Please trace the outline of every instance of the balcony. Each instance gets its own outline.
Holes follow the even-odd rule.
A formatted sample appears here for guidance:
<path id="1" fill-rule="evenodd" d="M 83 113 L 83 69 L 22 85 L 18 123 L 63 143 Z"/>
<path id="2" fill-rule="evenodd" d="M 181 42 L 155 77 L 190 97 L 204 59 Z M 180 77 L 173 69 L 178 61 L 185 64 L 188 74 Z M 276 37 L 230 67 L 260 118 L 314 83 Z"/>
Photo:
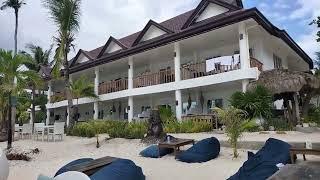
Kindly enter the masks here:
<path id="1" fill-rule="evenodd" d="M 119 79 L 107 82 L 104 82 L 99 85 L 99 95 L 104 94 L 106 94 L 120 91 L 128 89 L 128 79 L 123 79 L 121 78 Z"/>
<path id="2" fill-rule="evenodd" d="M 134 88 L 138 88 L 150 86 L 167 83 L 174 82 L 175 80 L 175 74 L 174 70 L 168 69 L 166 70 L 162 70 L 156 73 L 146 72 L 140 75 L 133 79 L 133 84 Z"/>
<path id="3" fill-rule="evenodd" d="M 66 100 L 67 99 L 66 96 L 67 98 L 66 93 L 65 91 L 62 92 L 54 92 L 52 96 L 51 95 L 50 103 L 54 103 Z"/>

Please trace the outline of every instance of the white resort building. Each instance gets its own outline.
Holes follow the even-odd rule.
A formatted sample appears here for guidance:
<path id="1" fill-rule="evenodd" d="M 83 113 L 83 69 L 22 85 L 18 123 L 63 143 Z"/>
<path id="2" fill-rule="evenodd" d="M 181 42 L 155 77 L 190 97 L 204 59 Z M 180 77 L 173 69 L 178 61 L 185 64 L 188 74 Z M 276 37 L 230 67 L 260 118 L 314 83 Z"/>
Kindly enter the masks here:
<path id="1" fill-rule="evenodd" d="M 241 0 L 202 0 L 200 4 L 194 9 L 160 23 L 150 20 L 141 31 L 122 38 L 110 37 L 103 46 L 90 51 L 80 50 L 70 62 L 71 82 L 82 76 L 86 76 L 95 85 L 95 93 L 99 95 L 99 99 L 79 98 L 79 120 L 100 119 L 125 120 L 132 121 L 149 117 L 149 110 L 161 106 L 165 106 L 171 108 L 178 120 L 197 116 L 203 118 L 210 118 L 212 107 L 228 107 L 230 96 L 237 91 L 245 91 L 249 82 L 258 79 L 260 72 L 277 68 L 281 68 L 299 71 L 309 71 L 313 66 L 312 60 L 285 31 L 277 28 L 256 8 L 244 9 Z M 67 110 L 67 101 L 64 95 L 64 80 L 52 80 L 47 76 L 48 84 L 47 124 L 59 120 L 70 122 Z M 44 76 L 48 72 L 43 72 Z"/>

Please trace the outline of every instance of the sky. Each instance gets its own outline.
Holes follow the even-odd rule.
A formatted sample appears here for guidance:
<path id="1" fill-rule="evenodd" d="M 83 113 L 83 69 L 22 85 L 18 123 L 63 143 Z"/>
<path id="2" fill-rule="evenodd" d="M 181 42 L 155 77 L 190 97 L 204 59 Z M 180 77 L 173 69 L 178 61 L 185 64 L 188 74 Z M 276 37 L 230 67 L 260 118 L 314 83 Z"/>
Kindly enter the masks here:
<path id="1" fill-rule="evenodd" d="M 82 0 L 82 11 L 80 31 L 76 37 L 76 52 L 72 52 L 71 56 L 75 54 L 79 49 L 90 50 L 103 45 L 108 39 L 110 35 L 116 38 L 120 38 L 138 31 L 142 29 L 150 19 L 159 22 L 192 9 L 196 7 L 200 0 L 99 0 Z M 313 58 L 315 58 L 315 52 L 320 50 L 320 44 L 315 41 L 317 28 L 308 24 L 320 14 L 320 0 L 243 0 L 245 8 L 257 7 L 271 22 L 281 29 L 285 29 L 298 44 Z M 53 37 L 56 33 L 56 28 L 50 19 L 47 11 L 42 4 L 42 0 L 25 0 L 26 4 L 20 11 L 19 23 L 18 44 L 19 50 L 24 50 L 27 43 L 32 43 L 40 46 L 47 50 L 53 42 Z M 0 11 L 0 48 L 12 50 L 14 46 L 13 36 L 14 32 L 14 13 L 12 9 L 8 9 L 4 11 Z M 5 0 L 0 0 L 1 3 Z"/>

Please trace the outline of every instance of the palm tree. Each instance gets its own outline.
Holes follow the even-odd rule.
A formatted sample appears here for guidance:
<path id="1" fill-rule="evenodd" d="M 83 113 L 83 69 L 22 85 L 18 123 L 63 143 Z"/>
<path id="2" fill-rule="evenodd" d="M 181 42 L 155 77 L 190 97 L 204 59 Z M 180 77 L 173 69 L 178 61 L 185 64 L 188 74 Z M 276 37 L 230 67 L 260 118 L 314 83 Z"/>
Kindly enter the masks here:
<path id="1" fill-rule="evenodd" d="M 87 97 L 96 99 L 99 97 L 95 94 L 94 89 L 94 84 L 90 83 L 88 85 L 88 81 L 89 82 L 85 76 L 81 76 L 80 78 L 70 84 L 71 88 L 72 97 L 77 100 L 75 111 L 75 121 L 79 120 L 78 119 L 78 99 L 80 98 Z"/>
<path id="2" fill-rule="evenodd" d="M 21 5 L 23 5 L 27 4 L 23 1 L 25 0 L 5 0 L 2 4 L 2 6 L 0 8 L 2 10 L 9 8 L 12 8 L 14 10 L 15 16 L 15 28 L 14 41 L 15 45 L 14 52 L 15 56 L 17 53 L 17 42 L 18 26 L 19 9 L 23 6 Z"/>
<path id="3" fill-rule="evenodd" d="M 23 54 L 12 55 L 12 51 L 7 51 L 0 49 L 0 75 L 1 79 L 0 90 L 4 95 L 9 104 L 12 99 L 11 96 L 15 96 L 23 89 L 28 87 L 28 81 L 25 80 L 28 78 L 33 79 L 35 83 L 39 76 L 35 71 L 29 70 L 25 70 L 24 66 L 27 64 L 32 62 L 28 57 Z M 8 112 L 8 143 L 7 148 L 11 149 L 12 145 L 12 138 L 13 136 L 12 127 L 15 122 L 10 120 L 12 115 L 10 109 Z"/>
<path id="4" fill-rule="evenodd" d="M 71 90 L 70 91 L 69 69 L 68 54 L 73 46 L 74 37 L 80 28 L 80 17 L 81 15 L 80 10 L 81 0 L 44 0 L 44 5 L 49 11 L 50 16 L 53 21 L 56 25 L 58 30 L 58 37 L 54 37 L 58 46 L 55 57 L 55 62 L 54 71 L 53 71 L 56 76 L 60 74 L 60 70 L 63 65 L 64 71 L 63 69 L 64 76 L 66 93 L 68 104 L 69 116 L 73 118 L 73 106 Z M 74 124 L 74 119 L 70 118 L 69 128 L 72 128 Z"/>
<path id="5" fill-rule="evenodd" d="M 40 46 L 38 46 L 31 44 L 27 44 L 26 47 L 28 49 L 31 51 L 31 54 L 26 54 L 31 58 L 33 62 L 31 63 L 26 64 L 26 67 L 30 70 L 32 70 L 36 72 L 39 72 L 41 68 L 41 66 L 49 66 L 51 65 L 49 61 L 50 55 L 52 50 L 52 46 L 51 45 L 50 49 L 44 51 Z M 34 125 L 35 117 L 35 106 L 36 96 L 35 98 L 36 89 L 42 88 L 43 84 L 40 79 L 35 82 L 34 83 L 33 79 L 27 79 L 29 80 L 29 84 L 32 91 L 31 116 L 32 121 L 33 119 L 33 123 Z"/>

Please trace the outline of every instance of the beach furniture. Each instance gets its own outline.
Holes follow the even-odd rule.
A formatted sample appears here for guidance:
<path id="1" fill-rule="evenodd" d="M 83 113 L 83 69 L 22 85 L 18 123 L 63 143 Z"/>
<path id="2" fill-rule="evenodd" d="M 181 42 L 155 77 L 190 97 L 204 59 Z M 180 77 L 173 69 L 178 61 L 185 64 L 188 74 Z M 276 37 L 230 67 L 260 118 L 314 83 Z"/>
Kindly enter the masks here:
<path id="1" fill-rule="evenodd" d="M 6 157 L 6 155 L 0 148 L 0 180 L 7 180 L 9 173 L 9 165 L 8 161 Z"/>
<path id="2" fill-rule="evenodd" d="M 174 153 L 175 158 L 177 156 L 179 151 L 180 151 L 180 147 L 191 144 L 194 144 L 195 143 L 194 139 L 183 139 L 175 138 L 171 138 L 171 140 L 165 140 L 159 143 L 158 146 L 160 152 L 161 150 L 161 148 L 168 148 L 173 149 Z"/>
<path id="3" fill-rule="evenodd" d="M 291 145 L 283 141 L 271 138 L 266 141 L 264 146 L 255 154 L 251 152 L 248 152 L 248 159 L 239 170 L 235 175 L 231 176 L 228 180 L 262 180 L 267 179 L 279 170 L 278 166 L 279 164 L 284 165 L 290 163 L 290 155 L 289 150 L 290 152 Z"/>
<path id="4" fill-rule="evenodd" d="M 125 159 L 121 159 L 107 156 L 105 157 L 93 160 L 94 159 L 88 158 L 78 159 L 67 164 L 58 170 L 55 176 L 56 177 L 62 174 L 70 171 L 74 171 L 81 172 L 89 176 L 91 180 L 103 180 L 107 178 L 109 180 L 145 180 L 145 177 L 140 167 L 135 165 L 133 161 Z"/>
<path id="5" fill-rule="evenodd" d="M 290 154 L 291 162 L 294 163 L 296 162 L 296 155 L 301 154 L 303 155 L 304 161 L 306 161 L 306 156 L 304 155 L 319 155 L 320 157 L 320 149 L 309 149 L 299 148 L 301 149 L 295 148 L 291 148 L 290 150 Z"/>
<path id="6" fill-rule="evenodd" d="M 35 123 L 34 126 L 34 135 L 38 141 L 38 136 L 41 135 L 42 137 L 42 141 L 44 140 L 45 130 L 45 123 Z"/>
<path id="7" fill-rule="evenodd" d="M 86 175 L 80 172 L 72 171 L 68 172 L 67 172 L 60 175 L 54 178 L 54 180 L 90 180 L 90 178 Z"/>
<path id="8" fill-rule="evenodd" d="M 55 122 L 53 126 L 53 130 L 52 128 L 48 128 L 48 135 L 47 139 L 49 140 L 49 138 L 51 135 L 54 142 L 55 142 L 55 138 L 56 136 L 60 136 L 60 139 L 62 142 L 64 134 L 64 129 L 65 123 L 63 122 Z"/>
<path id="9" fill-rule="evenodd" d="M 180 161 L 190 163 L 200 163 L 209 161 L 217 157 L 219 157 L 218 156 L 220 152 L 220 142 L 215 137 L 211 137 L 200 141 L 198 142 L 193 146 L 187 150 L 177 155 L 176 159 L 177 159 Z"/>
<path id="10" fill-rule="evenodd" d="M 22 129 L 20 133 L 21 138 L 24 138 L 26 136 L 30 138 L 32 137 L 32 124 L 23 124 Z"/>
<path id="11" fill-rule="evenodd" d="M 159 158 L 164 156 L 173 152 L 173 149 L 171 148 L 159 148 L 158 145 L 154 144 L 156 145 L 152 145 L 148 147 L 142 151 L 140 153 L 141 156 L 151 158 Z"/>

